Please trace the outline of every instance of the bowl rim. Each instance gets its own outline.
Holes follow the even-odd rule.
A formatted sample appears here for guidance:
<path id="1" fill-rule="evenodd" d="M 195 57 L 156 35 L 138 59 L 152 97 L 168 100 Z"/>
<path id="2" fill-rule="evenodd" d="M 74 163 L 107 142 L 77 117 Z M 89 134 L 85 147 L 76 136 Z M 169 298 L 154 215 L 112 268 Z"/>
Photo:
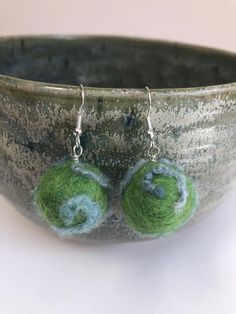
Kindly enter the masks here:
<path id="1" fill-rule="evenodd" d="M 4 36 L 0 36 L 0 42 L 26 39 L 35 40 L 47 39 L 58 40 L 94 39 L 131 40 L 139 42 L 159 43 L 165 45 L 172 45 L 195 50 L 200 50 L 207 53 L 213 53 L 227 57 L 236 57 L 236 52 L 228 50 L 187 43 L 179 41 L 157 39 L 153 38 L 129 36 L 111 35 L 88 35 L 50 34 L 44 35 L 39 34 L 35 35 L 24 35 Z M 4 89 L 14 91 L 19 91 L 32 94 L 48 95 L 72 97 L 79 97 L 81 89 L 79 85 L 59 84 L 28 80 L 6 75 L 0 74 L 0 89 Z M 155 94 L 166 96 L 202 95 L 229 92 L 236 92 L 236 82 L 230 82 L 230 83 L 207 85 L 192 87 L 170 88 L 151 88 L 150 90 Z M 145 85 L 143 88 L 126 88 L 96 87 L 84 86 L 86 90 L 86 95 L 90 98 L 96 98 L 100 96 L 111 98 L 118 97 L 127 97 L 127 92 L 129 92 L 129 96 L 140 99 L 146 97 Z"/>

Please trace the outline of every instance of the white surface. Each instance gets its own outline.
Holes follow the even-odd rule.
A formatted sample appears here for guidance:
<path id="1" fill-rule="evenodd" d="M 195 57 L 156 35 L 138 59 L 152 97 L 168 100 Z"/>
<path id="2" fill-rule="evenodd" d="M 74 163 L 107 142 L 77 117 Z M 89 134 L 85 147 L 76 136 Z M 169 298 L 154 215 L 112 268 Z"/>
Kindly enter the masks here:
<path id="1" fill-rule="evenodd" d="M 62 33 L 77 34 L 81 33 L 92 34 L 120 34 L 177 40 L 218 47 L 222 47 L 236 51 L 236 40 L 235 31 L 236 21 L 235 17 L 236 11 L 236 0 L 83 0 L 0 0 L 0 34 L 23 34 Z"/>
<path id="2" fill-rule="evenodd" d="M 173 314 L 235 314 L 236 302 L 235 294 L 236 288 L 236 252 L 235 248 L 236 238 L 236 213 L 235 209 L 236 193 L 232 191 L 225 202 L 207 217 L 190 228 L 166 239 L 145 242 L 94 246 L 83 245 L 61 240 L 45 232 L 45 230 L 29 221 L 9 206 L 7 202 L 1 198 L 0 225 L 0 314 L 35 314 L 39 313 L 50 314 L 66 313 L 101 314 L 124 314 L 128 313 Z"/>
<path id="3" fill-rule="evenodd" d="M 81 245 L 58 239 L 22 216 L 0 197 L 0 314 L 60 314 L 64 313 L 77 314 L 179 314 L 235 314 L 236 304 L 235 292 L 236 288 L 236 194 L 234 189 L 221 206 L 210 215 L 192 227 L 166 239 L 137 243 L 91 246 Z M 120 34 L 171 39 L 229 49 L 236 51 L 235 20 L 236 0 L 161 1 L 155 0 L 84 1 L 20 0 L 0 0 L 0 34 L 68 33 L 107 34 Z"/>

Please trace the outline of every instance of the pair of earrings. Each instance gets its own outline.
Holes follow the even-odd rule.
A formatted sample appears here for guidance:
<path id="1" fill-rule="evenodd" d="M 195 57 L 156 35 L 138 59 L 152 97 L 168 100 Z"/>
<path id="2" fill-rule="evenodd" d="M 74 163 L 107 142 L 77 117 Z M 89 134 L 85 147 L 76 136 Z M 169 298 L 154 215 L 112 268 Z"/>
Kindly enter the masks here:
<path id="1" fill-rule="evenodd" d="M 150 89 L 146 87 L 148 93 L 149 107 L 147 118 L 148 134 L 150 138 L 150 145 L 147 159 L 142 159 L 129 169 L 120 185 L 121 202 L 126 222 L 134 231 L 146 236 L 162 236 L 178 229 L 192 216 L 197 206 L 197 192 L 192 180 L 186 176 L 183 169 L 167 158 L 159 158 L 160 150 L 156 143 L 151 121 L 151 111 L 152 103 Z M 35 201 L 41 215 L 45 218 L 55 231 L 61 235 L 84 234 L 88 233 L 99 226 L 108 216 L 110 211 L 109 207 L 111 186 L 108 178 L 95 166 L 79 161 L 83 151 L 80 141 L 82 130 L 81 124 L 82 118 L 82 111 L 85 99 L 85 92 L 82 83 L 81 86 L 82 103 L 78 113 L 75 133 L 76 141 L 73 151 L 73 156 L 72 160 L 61 162 L 54 165 L 42 176 L 36 190 Z"/>

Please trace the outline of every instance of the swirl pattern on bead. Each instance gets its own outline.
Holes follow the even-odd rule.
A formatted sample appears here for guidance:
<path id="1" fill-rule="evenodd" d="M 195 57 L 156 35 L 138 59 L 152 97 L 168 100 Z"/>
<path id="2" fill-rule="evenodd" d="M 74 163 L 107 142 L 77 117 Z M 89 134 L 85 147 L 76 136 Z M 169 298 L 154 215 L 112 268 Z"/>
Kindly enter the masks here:
<path id="1" fill-rule="evenodd" d="M 175 206 L 175 210 L 180 210 L 185 206 L 187 199 L 188 195 L 186 185 L 186 176 L 175 170 L 168 167 L 168 166 L 163 165 L 161 166 L 152 168 L 150 171 L 145 174 L 143 183 L 144 189 L 155 195 L 160 198 L 164 198 L 165 194 L 166 194 L 164 188 L 160 186 L 156 186 L 153 182 L 154 177 L 157 175 L 163 175 L 173 177 L 175 177 L 178 183 L 179 193 L 180 193 L 180 197 L 176 205 Z"/>
<path id="2" fill-rule="evenodd" d="M 99 225 L 102 219 L 102 212 L 101 208 L 99 204 L 93 201 L 86 195 L 78 195 L 67 200 L 63 203 L 59 209 L 59 213 L 60 217 L 64 223 L 65 227 L 62 228 L 54 227 L 53 226 L 54 230 L 64 234 L 64 235 L 79 234 L 88 233 Z"/>

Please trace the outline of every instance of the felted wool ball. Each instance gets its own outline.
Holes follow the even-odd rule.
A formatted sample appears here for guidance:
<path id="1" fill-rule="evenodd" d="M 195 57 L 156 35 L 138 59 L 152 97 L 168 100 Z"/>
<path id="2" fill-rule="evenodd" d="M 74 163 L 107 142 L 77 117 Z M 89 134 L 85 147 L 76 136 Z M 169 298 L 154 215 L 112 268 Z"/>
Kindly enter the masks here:
<path id="1" fill-rule="evenodd" d="M 53 165 L 49 170 L 44 173 L 39 182 L 35 195 L 35 203 L 40 212 L 41 216 L 45 218 L 54 230 L 61 235 L 83 234 L 89 232 L 100 225 L 105 218 L 108 211 L 108 187 L 109 183 L 107 178 L 96 167 L 89 164 L 80 162 L 76 163 L 72 161 L 67 161 Z"/>
<path id="2" fill-rule="evenodd" d="M 121 190 L 122 204 L 125 218 L 128 225 L 135 231 L 143 235 L 152 236 L 162 236 L 174 232 L 191 218 L 197 206 L 197 192 L 192 180 L 185 175 L 183 170 L 170 160 L 162 158 L 157 161 L 142 160 L 129 170 L 124 181 L 121 183 Z"/>

